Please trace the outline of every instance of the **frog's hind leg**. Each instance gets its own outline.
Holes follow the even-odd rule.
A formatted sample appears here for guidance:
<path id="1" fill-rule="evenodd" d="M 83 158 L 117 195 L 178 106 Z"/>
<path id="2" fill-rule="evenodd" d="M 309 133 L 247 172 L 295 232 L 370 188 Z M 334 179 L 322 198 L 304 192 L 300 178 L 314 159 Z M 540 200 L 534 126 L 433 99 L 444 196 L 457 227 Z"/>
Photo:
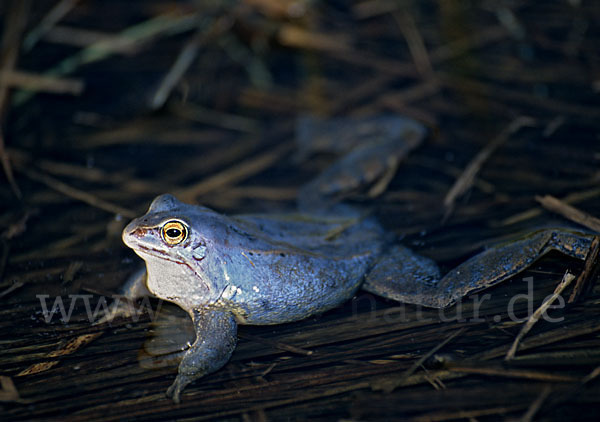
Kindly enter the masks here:
<path id="1" fill-rule="evenodd" d="M 297 137 L 301 156 L 307 156 L 313 151 L 331 151 L 346 154 L 299 190 L 298 207 L 303 210 L 315 210 L 326 209 L 354 191 L 373 184 L 378 188 L 371 192 L 380 192 L 380 187 L 376 181 L 388 181 L 392 177 L 399 162 L 412 150 L 419 146 L 425 136 L 426 128 L 414 120 L 394 115 L 381 115 L 361 118 L 342 118 L 323 120 L 305 118 L 299 121 Z"/>
<path id="2" fill-rule="evenodd" d="M 432 261 L 417 256 L 409 250 L 394 247 L 379 261 L 368 275 L 364 287 L 367 290 L 385 297 L 409 303 L 438 308 L 449 306 L 468 294 L 493 286 L 513 276 L 527 268 L 536 260 L 552 249 L 579 259 L 585 259 L 591 245 L 592 235 L 561 229 L 547 229 L 535 232 L 513 242 L 492 247 L 464 262 L 440 279 Z"/>
<path id="3" fill-rule="evenodd" d="M 589 250 L 593 236 L 564 229 L 546 229 L 535 232 L 515 241 L 492 247 L 471 258 L 451 271 L 443 277 L 438 286 L 439 293 L 438 298 L 440 307 L 448 306 L 470 293 L 476 292 L 499 283 L 515 275 L 529 267 L 532 263 L 551 250 L 557 250 L 569 256 L 580 259 L 585 259 Z"/>
<path id="4" fill-rule="evenodd" d="M 437 287 L 440 280 L 440 270 L 433 260 L 416 254 L 410 249 L 400 245 L 394 245 L 381 258 L 367 275 L 362 289 L 383 297 L 406 303 L 422 305 L 432 307 L 438 307 L 436 299 L 437 294 Z"/>

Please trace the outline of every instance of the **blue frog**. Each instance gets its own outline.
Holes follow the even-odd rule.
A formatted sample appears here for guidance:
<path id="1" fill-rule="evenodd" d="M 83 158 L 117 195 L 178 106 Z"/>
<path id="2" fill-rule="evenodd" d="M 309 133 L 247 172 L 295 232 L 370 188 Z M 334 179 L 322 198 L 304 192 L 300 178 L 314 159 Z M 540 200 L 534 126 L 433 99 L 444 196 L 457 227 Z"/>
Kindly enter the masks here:
<path id="1" fill-rule="evenodd" d="M 123 231 L 123 241 L 146 262 L 146 273 L 132 278 L 123 289 L 126 297 L 134 299 L 148 293 L 176 304 L 185 310 L 193 320 L 196 339 L 182 354 L 177 377 L 166 393 L 178 403 L 182 390 L 191 382 L 217 370 L 226 364 L 235 348 L 238 324 L 278 324 L 298 320 L 327 311 L 350 299 L 359 288 L 396 301 L 441 309 L 451 305 L 466 295 L 492 286 L 524 270 L 549 250 L 558 250 L 575 258 L 586 259 L 593 235 L 561 228 L 538 230 L 514 241 L 492 247 L 466 261 L 442 277 L 436 263 L 395 242 L 373 217 L 337 202 L 344 192 L 366 184 L 375 184 L 411 150 L 418 146 L 425 135 L 425 129 L 415 121 L 394 116 L 380 116 L 363 119 L 305 120 L 300 127 L 301 155 L 316 149 L 328 149 L 341 143 L 348 149 L 340 160 L 300 190 L 298 211 L 286 213 L 226 216 L 202 206 L 183 203 L 167 193 L 155 198 L 146 214 L 132 221 Z M 327 145 L 332 136 L 337 136 L 337 142 Z M 119 309 L 113 308 L 112 317 L 119 313 Z"/>

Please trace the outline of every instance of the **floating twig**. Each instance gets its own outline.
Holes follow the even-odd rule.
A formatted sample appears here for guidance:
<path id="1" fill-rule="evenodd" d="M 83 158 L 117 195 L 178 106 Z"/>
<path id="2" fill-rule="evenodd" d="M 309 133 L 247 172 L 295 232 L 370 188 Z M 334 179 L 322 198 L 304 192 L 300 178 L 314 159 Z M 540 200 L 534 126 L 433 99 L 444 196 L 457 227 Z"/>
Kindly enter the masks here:
<path id="1" fill-rule="evenodd" d="M 537 413 L 552 391 L 552 390 L 549 386 L 545 386 L 536 399 L 532 402 L 530 406 L 523 416 L 520 418 L 520 422 L 528 422 L 532 421 L 536 413 Z"/>
<path id="2" fill-rule="evenodd" d="M 506 88 L 497 84 L 491 84 L 473 79 L 446 74 L 439 72 L 435 74 L 449 87 L 461 86 L 461 90 L 485 97 L 503 101 L 507 103 L 514 102 L 519 104 L 523 107 L 530 107 L 559 114 L 596 119 L 600 117 L 600 110 L 596 107 L 590 107 L 547 97 L 541 97 L 522 90 Z"/>
<path id="3" fill-rule="evenodd" d="M 252 335 L 248 333 L 240 333 L 239 336 L 240 338 L 244 338 L 248 340 L 268 345 L 278 349 L 290 352 L 301 355 L 308 356 L 312 355 L 314 353 L 313 351 L 283 343 L 278 341 L 274 341 L 263 337 Z"/>
<path id="4" fill-rule="evenodd" d="M 571 295 L 568 300 L 568 303 L 574 303 L 579 297 L 585 289 L 592 277 L 593 272 L 600 248 L 600 236 L 595 236 L 591 243 L 590 250 L 586 258 L 584 269 L 578 277 L 575 285 Z"/>
<path id="5" fill-rule="evenodd" d="M 476 374 L 501 377 L 523 379 L 551 382 L 561 382 L 570 383 L 577 382 L 579 378 L 572 376 L 555 374 L 544 372 L 520 369 L 509 369 L 498 366 L 488 366 L 447 363 L 445 367 L 448 371 L 470 374 Z"/>
<path id="6" fill-rule="evenodd" d="M 100 41 L 89 46 L 74 55 L 69 57 L 44 73 L 45 76 L 64 76 L 72 73 L 84 65 L 103 60 L 117 52 L 122 50 L 121 44 L 125 39 L 128 44 L 138 44 L 149 40 L 159 35 L 164 34 L 172 35 L 174 31 L 179 32 L 184 32 L 190 30 L 196 23 L 196 14 L 179 15 L 170 13 L 169 14 L 159 15 L 148 20 L 132 26 L 122 31 L 117 38 L 106 41 Z M 21 105 L 28 101 L 36 93 L 27 91 L 20 91 L 15 94 L 14 99 L 15 105 Z"/>
<path id="7" fill-rule="evenodd" d="M 183 201 L 194 202 L 196 198 L 223 187 L 238 182 L 247 178 L 264 170 L 272 165 L 294 149 L 294 144 L 286 142 L 264 153 L 235 165 L 206 179 L 199 183 L 176 192 L 176 196 L 180 197 Z"/>
<path id="8" fill-rule="evenodd" d="M 197 32 L 187 44 L 183 48 L 180 52 L 177 58 L 167 73 L 163 78 L 150 103 L 151 108 L 155 110 L 160 108 L 163 106 L 173 89 L 194 61 L 197 55 L 203 39 L 202 32 Z"/>
<path id="9" fill-rule="evenodd" d="M 45 42 L 85 48 L 95 44 L 102 43 L 109 46 L 114 54 L 130 55 L 138 51 L 140 44 L 122 36 L 98 31 L 67 26 L 56 26 L 47 33 L 44 38 Z"/>
<path id="10" fill-rule="evenodd" d="M 6 296 L 22 287 L 26 284 L 24 281 L 18 281 L 14 283 L 9 287 L 3 291 L 0 292 L 0 299 L 5 297 Z M 1 281 L 1 276 L 0 279 Z"/>
<path id="11" fill-rule="evenodd" d="M 407 10 L 393 13 L 393 16 L 397 23 L 407 43 L 414 62 L 418 72 L 424 77 L 429 78 L 433 76 L 433 69 L 430 58 L 427 51 L 424 40 L 419 31 L 416 22 L 407 7 Z"/>
<path id="12" fill-rule="evenodd" d="M 417 360 L 397 379 L 388 380 L 386 379 L 373 384 L 372 387 L 375 390 L 382 390 L 388 394 L 398 387 L 403 385 L 425 361 L 435 354 L 438 351 L 454 339 L 465 332 L 467 328 L 463 327 L 453 333 Z"/>
<path id="13" fill-rule="evenodd" d="M 90 343 L 102 335 L 103 331 L 80 335 L 72 339 L 54 351 L 48 353 L 43 357 L 50 358 L 56 358 L 72 354 L 82 347 Z M 31 365 L 17 374 L 18 377 L 28 375 L 37 374 L 44 372 L 58 364 L 60 360 L 51 360 L 37 363 Z"/>
<path id="14" fill-rule="evenodd" d="M 499 222 L 499 226 L 506 226 L 518 223 L 530 219 L 534 218 L 542 214 L 543 210 L 541 207 L 535 207 L 528 210 L 518 213 Z M 594 188 L 584 191 L 571 193 L 560 200 L 563 202 L 569 204 L 573 204 L 594 198 L 600 195 L 600 188 Z"/>
<path id="15" fill-rule="evenodd" d="M 30 5 L 30 0 L 24 0 L 20 1 L 13 1 L 5 16 L 5 29 L 2 35 L 2 48 L 0 52 L 0 60 L 2 67 L 0 71 L 5 74 L 14 71 L 17 62 L 20 45 L 21 34 L 25 26 Z M 9 84 L 2 78 L 0 78 L 0 160 L 6 177 L 15 196 L 21 199 L 21 192 L 16 182 L 8 155 L 5 148 L 6 145 L 1 123 L 3 121 L 9 96 Z"/>
<path id="16" fill-rule="evenodd" d="M 542 196 L 536 196 L 535 198 L 545 209 L 559 214 L 572 221 L 598 233 L 600 233 L 600 219 L 592 216 L 574 207 L 569 205 L 555 197 L 550 195 Z"/>
<path id="17" fill-rule="evenodd" d="M 26 36 L 23 43 L 23 49 L 27 51 L 31 50 L 44 35 L 49 31 L 68 13 L 75 7 L 79 0 L 61 0 L 53 7 L 50 10 L 41 20 L 37 27 L 31 30 Z"/>
<path id="18" fill-rule="evenodd" d="M 259 123 L 254 119 L 247 117 L 218 111 L 189 103 L 183 103 L 170 102 L 167 106 L 168 110 L 175 115 L 182 118 L 223 128 L 248 133 L 257 133 L 260 127 Z"/>
<path id="19" fill-rule="evenodd" d="M 520 116 L 515 119 L 495 138 L 484 147 L 469 163 L 465 168 L 463 172 L 458 178 L 446 195 L 443 202 L 446 210 L 444 220 L 446 220 L 449 215 L 453 210 L 456 200 L 468 190 L 471 188 L 477 175 L 480 171 L 483 165 L 498 148 L 507 141 L 510 136 L 525 126 L 531 126 L 535 125 L 535 120 L 527 116 Z"/>
<path id="20" fill-rule="evenodd" d="M 580 380 L 581 385 L 587 384 L 600 376 L 600 366 L 598 366 L 587 375 L 583 378 Z"/>
<path id="21" fill-rule="evenodd" d="M 529 318 L 515 339 L 511 347 L 508 351 L 505 357 L 505 360 L 509 360 L 514 358 L 520 342 L 522 339 L 532 328 L 560 295 L 571 283 L 575 279 L 574 275 L 566 271 L 562 280 L 556 288 L 552 295 L 543 302 L 540 306 Z"/>
<path id="22" fill-rule="evenodd" d="M 10 87 L 14 87 L 31 91 L 46 92 L 50 93 L 80 95 L 83 90 L 84 84 L 82 80 L 70 78 L 60 78 L 48 76 L 44 76 L 26 72 L 12 70 L 14 71 L 1 71 L 0 76 L 1 84 L 5 84 Z"/>
<path id="23" fill-rule="evenodd" d="M 40 182 L 53 189 L 69 197 L 86 203 L 92 206 L 112 213 L 117 214 L 130 218 L 135 218 L 138 214 L 133 211 L 111 203 L 101 199 L 90 193 L 82 191 L 52 177 L 32 169 L 24 168 L 20 168 L 19 171 L 31 179 Z"/>
<path id="24" fill-rule="evenodd" d="M 177 58 L 163 79 L 151 100 L 150 104 L 152 109 L 158 109 L 163 106 L 173 89 L 194 61 L 197 56 L 199 50 L 202 45 L 216 36 L 225 32 L 232 26 L 233 20 L 228 16 L 223 16 L 210 24 L 209 28 L 200 27 L 196 33 L 181 50 Z"/>
<path id="25" fill-rule="evenodd" d="M 342 34 L 333 34 L 314 32 L 293 24 L 285 24 L 280 27 L 277 35 L 278 41 L 284 46 L 296 48 L 302 48 L 312 50 L 332 52 L 337 52 L 350 51 L 350 42 L 349 38 Z"/>

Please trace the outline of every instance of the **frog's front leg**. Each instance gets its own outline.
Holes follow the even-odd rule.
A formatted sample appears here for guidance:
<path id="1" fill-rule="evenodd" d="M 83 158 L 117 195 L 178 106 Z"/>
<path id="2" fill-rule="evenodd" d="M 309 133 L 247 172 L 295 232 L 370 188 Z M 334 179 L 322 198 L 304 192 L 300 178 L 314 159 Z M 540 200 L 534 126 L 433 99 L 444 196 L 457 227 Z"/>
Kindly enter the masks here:
<path id="1" fill-rule="evenodd" d="M 186 386 L 195 380 L 216 371 L 226 364 L 234 350 L 237 342 L 237 324 L 233 315 L 230 311 L 212 310 L 205 309 L 195 309 L 190 312 L 194 324 L 196 335 L 195 341 L 185 353 L 179 365 L 177 378 L 167 390 L 167 395 L 172 398 L 174 402 L 179 403 L 181 393 Z"/>
<path id="2" fill-rule="evenodd" d="M 102 324 L 106 322 L 111 322 L 115 317 L 120 316 L 128 317 L 131 316 L 132 308 L 132 302 L 140 298 L 147 296 L 152 296 L 147 287 L 146 284 L 147 275 L 146 266 L 144 266 L 130 276 L 127 281 L 122 287 L 116 300 L 111 305 L 106 313 L 93 325 Z"/>
<path id="3" fill-rule="evenodd" d="M 395 245 L 383 256 L 369 273 L 363 286 L 364 289 L 381 296 L 403 302 L 437 308 L 447 307 L 469 294 L 495 285 L 513 276 L 529 267 L 533 262 L 551 250 L 557 250 L 567 255 L 580 259 L 585 259 L 589 250 L 593 235 L 562 229 L 546 229 L 529 234 L 522 238 L 512 242 L 492 247 L 464 262 L 440 279 L 438 267 L 432 260 L 417 255 L 407 248 Z"/>

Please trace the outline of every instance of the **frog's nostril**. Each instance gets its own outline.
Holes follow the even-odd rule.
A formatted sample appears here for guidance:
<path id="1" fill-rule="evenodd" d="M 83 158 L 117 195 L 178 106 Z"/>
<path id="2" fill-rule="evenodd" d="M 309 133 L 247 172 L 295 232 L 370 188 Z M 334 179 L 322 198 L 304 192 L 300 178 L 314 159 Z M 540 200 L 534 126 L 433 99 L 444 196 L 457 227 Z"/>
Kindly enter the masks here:
<path id="1" fill-rule="evenodd" d="M 138 238 L 142 238 L 146 235 L 147 231 L 146 229 L 142 228 L 137 228 L 130 233 L 130 235 Z"/>

